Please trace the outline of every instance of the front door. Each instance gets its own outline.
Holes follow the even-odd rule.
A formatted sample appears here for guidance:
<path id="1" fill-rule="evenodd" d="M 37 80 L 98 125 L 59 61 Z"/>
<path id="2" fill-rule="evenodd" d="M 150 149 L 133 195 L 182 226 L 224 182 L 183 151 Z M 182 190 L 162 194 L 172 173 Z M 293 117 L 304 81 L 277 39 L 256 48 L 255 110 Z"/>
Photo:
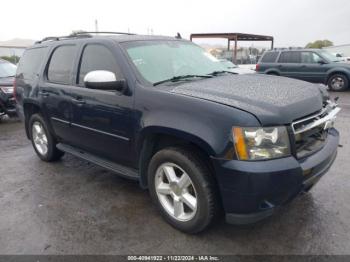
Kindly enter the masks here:
<path id="1" fill-rule="evenodd" d="M 84 46 L 81 55 L 79 68 L 77 74 L 77 82 L 76 87 L 72 89 L 73 98 L 72 108 L 73 106 L 72 128 L 77 146 L 88 151 L 125 165 L 132 166 L 134 161 L 132 157 L 130 142 L 132 138 L 133 130 L 132 112 L 133 96 L 122 94 L 115 91 L 109 91 L 93 89 L 89 89 L 84 86 L 84 77 L 89 72 L 97 70 L 104 70 L 112 72 L 116 74 L 117 78 L 122 78 L 121 72 L 113 48 L 101 44 L 91 43 Z"/>
<path id="2" fill-rule="evenodd" d="M 301 53 L 301 58 L 300 79 L 311 82 L 320 83 L 324 83 L 327 76 L 327 66 L 319 62 L 324 61 L 324 59 L 314 52 L 310 51 L 304 51 L 302 52 Z"/>

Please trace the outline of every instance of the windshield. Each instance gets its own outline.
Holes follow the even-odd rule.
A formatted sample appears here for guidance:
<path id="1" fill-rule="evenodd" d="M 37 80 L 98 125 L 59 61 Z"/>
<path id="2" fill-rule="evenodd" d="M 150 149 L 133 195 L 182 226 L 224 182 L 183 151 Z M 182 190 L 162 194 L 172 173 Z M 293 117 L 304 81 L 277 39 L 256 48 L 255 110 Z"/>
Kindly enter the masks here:
<path id="1" fill-rule="evenodd" d="M 218 59 L 217 59 L 200 47 L 190 42 L 180 41 L 165 41 L 137 41 L 124 43 L 124 46 L 133 63 L 144 79 L 152 83 L 152 84 L 179 76 L 194 75 L 207 75 L 216 71 L 225 71 L 225 66 L 220 63 Z"/>
<path id="2" fill-rule="evenodd" d="M 327 62 L 337 62 L 341 61 L 341 59 L 335 55 L 325 50 L 320 50 L 320 54 L 325 58 L 329 61 Z"/>
<path id="3" fill-rule="evenodd" d="M 10 77 L 15 75 L 16 71 L 16 66 L 14 64 L 7 62 L 1 62 L 0 60 L 0 78 Z"/>

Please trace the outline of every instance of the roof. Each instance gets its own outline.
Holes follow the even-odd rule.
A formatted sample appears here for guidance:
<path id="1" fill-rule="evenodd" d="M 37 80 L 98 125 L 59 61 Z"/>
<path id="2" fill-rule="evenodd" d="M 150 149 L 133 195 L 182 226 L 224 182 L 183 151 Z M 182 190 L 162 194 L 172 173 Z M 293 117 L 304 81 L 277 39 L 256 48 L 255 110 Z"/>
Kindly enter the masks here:
<path id="1" fill-rule="evenodd" d="M 52 43 L 58 43 L 61 41 L 67 41 L 72 42 L 80 40 L 97 39 L 107 39 L 112 40 L 118 42 L 139 41 L 150 40 L 168 40 L 166 41 L 175 40 L 181 40 L 174 37 L 163 36 L 151 35 L 144 35 L 126 34 L 128 33 L 122 34 L 110 34 L 106 33 L 106 35 L 96 35 L 92 34 L 88 33 L 90 34 L 81 34 L 68 36 L 54 37 L 47 37 L 42 40 L 35 43 L 35 45 L 45 44 Z"/>
<path id="2" fill-rule="evenodd" d="M 154 40 L 181 40 L 174 37 L 165 36 L 153 35 L 112 35 L 111 36 L 107 36 L 105 37 L 111 38 L 116 41 L 119 42 L 135 41 Z M 101 36 L 96 36 L 99 37 L 103 37 Z"/>
<path id="3" fill-rule="evenodd" d="M 233 41 L 237 39 L 237 41 L 273 41 L 274 38 L 272 36 L 260 35 L 253 34 L 239 33 L 194 33 L 190 35 L 191 40 L 193 38 L 225 38 Z"/>
<path id="4" fill-rule="evenodd" d="M 268 52 L 278 52 L 293 51 L 319 51 L 323 49 L 313 48 L 274 48 L 276 49 L 265 51 Z"/>

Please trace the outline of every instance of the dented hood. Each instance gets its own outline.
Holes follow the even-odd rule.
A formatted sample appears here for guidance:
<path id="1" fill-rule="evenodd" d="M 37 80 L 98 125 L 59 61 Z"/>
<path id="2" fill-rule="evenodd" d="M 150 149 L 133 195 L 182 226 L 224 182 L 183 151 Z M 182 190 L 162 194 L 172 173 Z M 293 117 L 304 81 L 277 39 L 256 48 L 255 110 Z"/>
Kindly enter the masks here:
<path id="1" fill-rule="evenodd" d="M 192 81 L 178 85 L 170 91 L 174 93 L 207 100 L 230 106 L 249 112 L 257 117 L 262 125 L 269 125 L 290 124 L 292 121 L 316 112 L 322 108 L 322 96 L 318 85 L 298 80 L 281 77 L 255 74 L 253 75 L 225 75 L 198 81 Z"/>

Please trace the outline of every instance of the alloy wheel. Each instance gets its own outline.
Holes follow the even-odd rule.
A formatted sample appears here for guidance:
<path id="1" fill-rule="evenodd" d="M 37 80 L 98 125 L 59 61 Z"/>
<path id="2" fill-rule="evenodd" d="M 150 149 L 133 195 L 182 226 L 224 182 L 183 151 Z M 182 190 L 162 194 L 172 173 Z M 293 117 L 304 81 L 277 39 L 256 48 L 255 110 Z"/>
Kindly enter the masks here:
<path id="1" fill-rule="evenodd" d="M 177 165 L 173 163 L 164 163 L 158 168 L 156 172 L 155 183 L 155 188 L 157 196 L 161 204 L 167 213 L 173 218 L 179 221 L 188 221 L 192 219 L 195 215 L 197 210 L 197 194 L 195 188 L 191 179 L 187 173 L 183 169 Z"/>
<path id="2" fill-rule="evenodd" d="M 332 89 L 336 90 L 340 90 L 344 88 L 345 82 L 343 78 L 341 77 L 338 76 L 334 77 L 331 81 L 331 85 Z"/>
<path id="3" fill-rule="evenodd" d="M 42 155 L 46 155 L 48 151 L 48 140 L 46 135 L 45 130 L 40 122 L 36 121 L 35 121 L 32 126 L 32 137 L 34 145 L 38 152 Z"/>

